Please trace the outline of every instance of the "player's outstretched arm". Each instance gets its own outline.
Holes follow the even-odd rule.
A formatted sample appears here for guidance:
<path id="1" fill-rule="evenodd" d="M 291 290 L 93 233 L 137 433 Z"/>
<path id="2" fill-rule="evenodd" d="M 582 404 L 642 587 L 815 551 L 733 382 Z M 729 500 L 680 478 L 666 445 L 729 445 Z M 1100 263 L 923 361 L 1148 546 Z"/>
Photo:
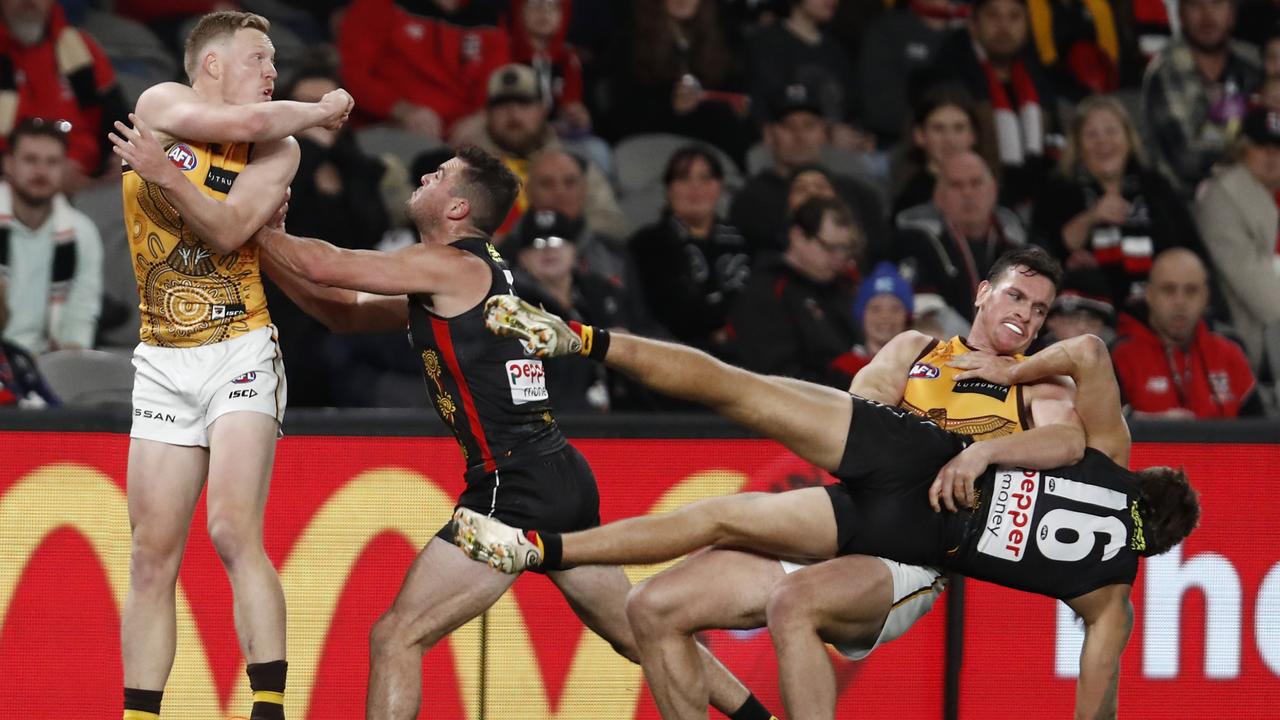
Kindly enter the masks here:
<path id="1" fill-rule="evenodd" d="M 1131 442 L 1129 430 L 1121 412 L 1120 395 L 1108 349 L 1102 340 L 1092 335 L 1085 335 L 1056 343 L 1019 363 L 982 353 L 967 353 L 953 359 L 949 365 L 966 370 L 956 376 L 957 380 L 978 377 L 1002 384 L 1022 384 L 1057 375 L 1068 375 L 1075 381 L 1077 388 L 1074 403 L 1075 411 L 1084 427 L 1088 446 L 1099 450 L 1121 465 L 1127 466 Z"/>
<path id="2" fill-rule="evenodd" d="M 283 139 L 308 128 L 319 126 L 336 129 L 344 123 L 354 106 L 353 98 L 345 90 L 339 89 L 329 92 L 316 102 L 275 101 L 236 105 L 206 102 L 191 87 L 178 83 L 169 82 L 156 85 L 143 92 L 137 103 L 135 113 L 157 132 L 172 138 L 200 142 L 264 142 Z"/>
<path id="3" fill-rule="evenodd" d="M 282 202 L 298 166 L 300 154 L 297 142 L 292 138 L 258 144 L 252 161 L 238 175 L 224 201 L 204 194 L 166 157 L 164 150 L 148 126 L 135 115 L 131 115 L 132 128 L 120 122 L 114 123 L 118 133 L 109 134 L 114 152 L 145 180 L 160 187 L 168 201 L 178 210 L 184 221 L 209 248 L 220 254 L 229 253 L 237 249 L 268 221 Z"/>
<path id="4" fill-rule="evenodd" d="M 260 259 L 262 267 L 291 300 L 311 316 L 324 324 L 334 333 L 372 333 L 389 332 L 403 329 L 408 321 L 407 297 L 403 296 L 382 296 L 342 288 L 321 286 L 289 270 L 273 249 L 278 247 L 278 243 L 260 244 Z M 280 232 L 279 237 L 289 237 Z"/>
<path id="5" fill-rule="evenodd" d="M 1117 712 L 1120 659 L 1131 633 L 1133 622 L 1133 612 L 1129 597 L 1130 585 L 1110 585 L 1069 601 L 1068 605 L 1081 616 L 1085 626 L 1085 638 L 1080 659 L 1080 669 L 1077 685 L 1075 719 L 1080 720 L 1108 720 L 1116 717 Z"/>

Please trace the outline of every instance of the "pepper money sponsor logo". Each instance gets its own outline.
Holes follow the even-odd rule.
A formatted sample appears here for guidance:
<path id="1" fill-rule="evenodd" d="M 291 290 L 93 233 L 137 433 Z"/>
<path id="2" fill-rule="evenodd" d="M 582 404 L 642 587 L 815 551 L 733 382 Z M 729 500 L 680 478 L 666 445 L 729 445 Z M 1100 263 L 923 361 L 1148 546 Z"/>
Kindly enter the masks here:
<path id="1" fill-rule="evenodd" d="M 1037 471 L 1015 469 L 996 471 L 993 490 L 983 534 L 978 544 L 979 552 L 1014 562 L 1020 561 L 1024 555 L 1031 534 L 1028 527 L 1033 516 L 1041 477 Z"/>
<path id="2" fill-rule="evenodd" d="M 508 361 L 505 365 L 513 404 L 518 405 L 547 400 L 549 396 L 545 383 L 545 370 L 541 360 L 525 359 Z"/>

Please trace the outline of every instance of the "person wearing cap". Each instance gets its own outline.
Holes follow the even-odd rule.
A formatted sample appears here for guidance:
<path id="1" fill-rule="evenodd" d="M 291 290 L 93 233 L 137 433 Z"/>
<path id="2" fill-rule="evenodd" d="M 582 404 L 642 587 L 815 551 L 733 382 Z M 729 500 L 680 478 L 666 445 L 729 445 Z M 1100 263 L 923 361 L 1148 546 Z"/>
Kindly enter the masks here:
<path id="1" fill-rule="evenodd" d="M 1280 368 L 1280 346 L 1266 352 L 1268 336 L 1275 345 L 1280 335 L 1280 239 L 1280 212 L 1276 209 L 1280 199 L 1280 112 L 1266 108 L 1256 108 L 1246 116 L 1235 165 L 1206 182 L 1195 204 L 1195 217 L 1229 309 L 1235 331 L 1241 336 L 1253 368 L 1259 372 L 1268 361 L 1272 368 Z"/>
<path id="2" fill-rule="evenodd" d="M 779 258 L 762 260 L 753 271 L 753 278 L 736 302 L 729 317 L 731 355 L 738 365 L 755 372 L 791 377 L 842 388 L 847 387 L 852 377 L 846 368 L 844 358 L 860 335 L 852 314 L 856 285 L 852 278 L 862 233 L 847 207 L 836 198 L 811 198 L 795 210 L 788 234 L 788 248 Z"/>
<path id="3" fill-rule="evenodd" d="M 484 109 L 486 81 L 494 69 L 510 61 L 509 42 L 506 31 L 492 27 L 466 27 L 461 18 L 440 7 L 430 9 L 434 16 L 413 13 L 401 4 L 382 0 L 356 0 L 347 7 L 337 33 L 336 43 L 342 58 L 342 81 L 360 101 L 357 113 L 366 120 L 388 122 L 426 137 L 441 139 L 450 136 L 456 124 Z"/>
<path id="4" fill-rule="evenodd" d="M 771 165 L 751 177 L 735 195 L 730 210 L 730 222 L 744 233 L 755 254 L 764 250 L 781 251 L 787 246 L 788 211 L 786 206 L 789 180 L 801 166 L 822 163 L 825 147 L 831 138 L 831 125 L 822 113 L 817 90 L 803 83 L 792 83 L 776 91 L 766 109 L 768 113 L 763 129 L 763 141 L 770 154 Z M 885 198 L 875 186 L 863 179 L 832 172 L 830 177 L 839 197 L 848 205 L 865 231 L 868 245 L 874 255 L 888 247 L 889 232 Z"/>
<path id="5" fill-rule="evenodd" d="M 1262 69 L 1256 48 L 1231 38 L 1236 22 L 1236 0 L 1177 0 L 1177 11 L 1181 33 L 1172 39 L 1147 65 L 1142 86 L 1142 106 L 1145 116 L 1150 153 L 1157 168 L 1167 176 L 1184 198 L 1190 199 L 1201 181 L 1208 177 L 1214 165 L 1226 158 L 1231 140 L 1238 132 L 1248 99 L 1258 88 L 1262 79 Z"/>
<path id="6" fill-rule="evenodd" d="M 521 297 L 562 317 L 583 323 L 608 327 L 637 328 L 637 319 L 631 316 L 632 304 L 620 285 L 580 265 L 576 240 L 580 232 L 580 224 L 554 210 L 536 210 L 526 213 L 508 239 L 507 246 L 512 249 L 515 259 L 514 277 L 516 290 Z M 637 390 L 620 378 L 610 378 L 603 365 L 594 363 L 583 357 L 573 356 L 545 360 L 548 388 L 555 399 L 556 410 L 562 412 L 606 412 L 618 405 L 625 406 Z"/>
<path id="7" fill-rule="evenodd" d="M 565 147 L 549 123 L 549 108 L 536 72 L 529 65 L 509 64 L 496 69 L 488 78 L 484 128 L 473 142 L 489 152 L 499 156 L 521 181 L 521 190 L 516 203 L 497 235 L 501 236 L 508 233 L 528 207 L 528 197 L 525 185 L 529 179 L 530 161 L 538 151 Z M 587 225 L 598 232 L 619 237 L 625 234 L 626 222 L 610 184 L 601 170 L 594 164 L 588 163 L 585 176 L 587 195 L 584 213 Z"/>
<path id="8" fill-rule="evenodd" d="M 1241 348 L 1231 340 L 1209 330 L 1203 317 L 1209 300 L 1208 271 L 1197 255 L 1185 248 L 1173 248 L 1157 256 L 1146 289 L 1147 317 L 1143 319 L 1126 314 L 1121 317 L 1112 357 L 1124 401 L 1138 418 L 1162 419 L 1227 418 L 1261 413 L 1262 405 L 1256 390 L 1256 379 Z"/>
<path id="9" fill-rule="evenodd" d="M 1121 310 L 1141 300 L 1153 257 L 1170 247 L 1186 247 L 1205 254 L 1188 206 L 1162 175 L 1146 166 L 1140 137 L 1123 104 L 1111 97 L 1093 96 L 1078 105 L 1069 130 L 1068 141 L 1058 169 L 1041 192 L 1032 213 L 1031 230 L 1033 238 L 1068 268 L 1098 268 L 1106 281 L 1102 293 L 1113 307 Z"/>
<path id="10" fill-rule="evenodd" d="M 861 330 L 862 342 L 855 344 L 851 350 L 837 357 L 831 364 L 852 379 L 862 367 L 866 366 L 889 341 L 910 328 L 914 306 L 914 295 L 910 285 L 890 262 L 881 262 L 875 266 L 871 275 L 864 280 L 859 288 L 853 309 L 853 318 Z"/>

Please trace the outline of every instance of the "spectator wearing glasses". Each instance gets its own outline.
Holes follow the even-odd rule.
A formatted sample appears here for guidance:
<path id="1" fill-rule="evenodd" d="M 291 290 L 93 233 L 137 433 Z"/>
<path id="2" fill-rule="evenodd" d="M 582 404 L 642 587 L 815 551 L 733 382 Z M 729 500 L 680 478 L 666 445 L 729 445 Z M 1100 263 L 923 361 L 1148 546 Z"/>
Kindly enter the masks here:
<path id="1" fill-rule="evenodd" d="M 793 212 L 786 251 L 777 259 L 764 259 L 754 270 L 752 280 L 734 306 L 730 317 L 732 358 L 740 365 L 755 372 L 782 375 L 844 388 L 852 378 L 839 361 L 852 350 L 859 336 L 852 312 L 856 297 L 856 285 L 852 278 L 862 234 L 847 206 L 835 198 L 815 198 L 805 201 Z"/>
<path id="2" fill-rule="evenodd" d="M 67 154 L 71 161 L 65 180 L 65 191 L 73 193 L 102 170 L 110 149 L 106 136 L 111 123 L 125 116 L 124 102 L 115 81 L 114 71 L 106 55 L 91 37 L 70 25 L 61 6 L 52 0 L 30 0 L 26 2 L 0 2 L 0 119 L 0 138 L 9 136 L 20 119 L 35 117 L 63 119 L 68 123 Z"/>
<path id="3" fill-rule="evenodd" d="M 4 338 L 37 355 L 53 349 L 92 348 L 102 298 L 103 246 L 96 225 L 85 215 L 71 206 L 63 192 L 69 164 L 67 155 L 69 139 L 64 123 L 28 118 L 20 121 L 8 138 L 7 150 L 3 154 L 4 182 L 0 184 L 0 274 L 9 276 L 8 303 L 12 313 Z"/>
<path id="4" fill-rule="evenodd" d="M 937 295 L 949 307 L 968 320 L 973 319 L 977 288 L 997 258 L 1007 251 L 1026 244 L 1025 230 L 1013 212 L 997 205 L 998 190 L 995 178 L 986 162 L 974 152 L 962 152 L 949 157 L 941 163 L 932 203 L 904 210 L 896 219 L 900 233 L 895 250 L 904 274 L 912 282 L 918 294 Z"/>

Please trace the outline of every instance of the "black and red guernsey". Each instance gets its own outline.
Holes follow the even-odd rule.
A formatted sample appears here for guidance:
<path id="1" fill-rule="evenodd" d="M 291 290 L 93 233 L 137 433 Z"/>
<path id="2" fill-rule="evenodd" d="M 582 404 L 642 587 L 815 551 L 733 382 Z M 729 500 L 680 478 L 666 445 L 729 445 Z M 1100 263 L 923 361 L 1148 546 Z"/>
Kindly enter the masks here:
<path id="1" fill-rule="evenodd" d="M 409 295 L 409 339 L 420 359 L 430 400 L 441 419 L 449 426 L 458 441 L 467 466 L 466 475 L 468 482 L 498 470 L 512 462 L 547 455 L 563 448 L 567 444 L 555 421 L 548 395 L 542 361 L 528 356 L 520 340 L 496 336 L 485 328 L 483 317 L 485 300 L 497 294 L 514 294 L 510 269 L 486 237 L 467 237 L 451 246 L 481 258 L 491 269 L 491 285 L 484 300 L 460 315 L 446 319 L 428 310 L 429 295 Z"/>

